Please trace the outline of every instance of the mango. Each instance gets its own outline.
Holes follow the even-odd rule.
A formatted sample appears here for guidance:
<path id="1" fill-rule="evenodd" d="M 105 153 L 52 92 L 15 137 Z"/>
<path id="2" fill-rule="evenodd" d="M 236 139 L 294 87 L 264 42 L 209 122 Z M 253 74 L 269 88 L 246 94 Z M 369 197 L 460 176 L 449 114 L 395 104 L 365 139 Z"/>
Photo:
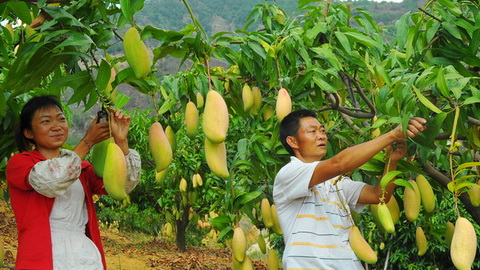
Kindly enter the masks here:
<path id="1" fill-rule="evenodd" d="M 112 67 L 110 77 L 107 85 L 104 91 L 104 94 L 106 98 L 110 101 L 115 101 L 117 94 L 117 87 L 113 88 L 112 83 L 115 81 L 116 77 L 116 73 L 115 68 Z"/>
<path id="2" fill-rule="evenodd" d="M 436 198 L 432 188 L 428 180 L 422 175 L 418 175 L 416 179 L 417 184 L 420 191 L 421 197 L 421 201 L 424 209 L 426 213 L 432 213 L 435 208 Z"/>
<path id="3" fill-rule="evenodd" d="M 271 228 L 273 225 L 273 221 L 272 217 L 271 206 L 268 199 L 267 198 L 263 198 L 261 202 L 261 209 L 262 217 L 264 224 L 267 228 Z"/>
<path id="4" fill-rule="evenodd" d="M 227 106 L 222 96 L 216 91 L 210 90 L 207 95 L 206 100 L 203 119 L 203 129 L 206 137 L 213 143 L 217 144 L 225 141 L 228 129 L 229 123 L 229 116 Z"/>
<path id="5" fill-rule="evenodd" d="M 274 114 L 274 110 L 273 106 L 269 105 L 266 105 L 263 111 L 262 116 L 263 120 L 266 121 L 270 119 Z"/>
<path id="6" fill-rule="evenodd" d="M 418 217 L 420 211 L 421 199 L 421 194 L 416 182 L 412 179 L 411 178 L 408 182 L 412 185 L 414 189 L 408 188 L 410 187 L 405 187 L 404 192 L 403 199 L 405 214 L 408 220 L 412 222 L 414 222 Z"/>
<path id="7" fill-rule="evenodd" d="M 203 185 L 203 181 L 201 175 L 197 173 L 192 176 L 192 183 L 194 188 L 199 187 L 197 186 L 201 186 Z"/>
<path id="8" fill-rule="evenodd" d="M 388 203 L 387 204 L 388 209 L 390 210 L 390 215 L 391 213 L 393 223 L 395 224 L 399 221 L 400 217 L 400 208 L 396 199 L 395 196 L 392 195 Z"/>
<path id="9" fill-rule="evenodd" d="M 247 244 L 247 240 L 243 230 L 241 227 L 237 226 L 234 230 L 234 233 L 232 241 L 232 249 L 235 260 L 236 260 L 241 263 L 242 262 L 243 262 L 246 256 Z"/>
<path id="10" fill-rule="evenodd" d="M 386 232 L 386 231 L 381 222 L 380 221 L 378 213 L 378 204 L 370 204 L 369 207 L 372 214 L 373 220 L 376 225 L 378 230 L 383 233 Z"/>
<path id="11" fill-rule="evenodd" d="M 188 102 L 186 106 L 185 117 L 186 132 L 187 136 L 191 139 L 193 139 L 196 137 L 198 129 L 199 117 L 199 113 L 197 108 L 195 104 L 191 101 L 189 102 Z"/>
<path id="12" fill-rule="evenodd" d="M 173 236 L 173 227 L 171 223 L 167 222 L 165 225 L 165 229 L 166 235 L 170 237 Z"/>
<path id="13" fill-rule="evenodd" d="M 154 122 L 151 126 L 149 132 L 149 147 L 154 161 L 156 166 L 156 171 L 159 172 L 165 170 L 170 164 L 173 158 L 173 155 L 170 143 L 163 129 L 162 125 L 158 122 Z"/>
<path id="14" fill-rule="evenodd" d="M 133 70 L 136 78 L 141 79 L 145 78 L 150 73 L 151 69 L 152 61 L 147 48 L 144 43 L 141 39 L 140 35 L 136 28 L 132 27 L 126 31 L 123 42 L 123 47 L 126 59 L 128 63 Z"/>
<path id="15" fill-rule="evenodd" d="M 205 140 L 205 155 L 207 164 L 212 172 L 218 176 L 222 178 L 227 178 L 229 175 L 227 164 L 226 153 L 226 147 L 224 142 L 220 143 L 212 143 L 207 137 Z"/>
<path id="16" fill-rule="evenodd" d="M 262 234 L 260 233 L 259 232 L 257 239 L 257 243 L 259 247 L 261 252 L 264 254 L 266 254 L 266 242 Z"/>
<path id="17" fill-rule="evenodd" d="M 283 232 L 280 225 L 278 215 L 277 209 L 275 205 L 276 204 L 272 204 L 271 206 L 272 220 L 273 223 L 272 228 L 273 230 L 276 234 L 281 235 L 283 234 Z"/>
<path id="18" fill-rule="evenodd" d="M 179 190 L 184 193 L 188 190 L 187 189 L 188 184 L 186 180 L 184 180 L 186 179 L 182 177 L 180 182 L 179 185 Z"/>
<path id="19" fill-rule="evenodd" d="M 262 95 L 260 90 L 259 87 L 255 86 L 250 89 L 252 89 L 253 101 L 253 106 L 251 109 L 251 113 L 254 115 L 258 115 L 259 112 L 262 105 Z"/>
<path id="20" fill-rule="evenodd" d="M 94 145 L 92 149 L 91 160 L 92 165 L 96 174 L 103 179 L 103 175 L 106 157 L 107 152 L 107 148 L 109 144 L 114 142 L 114 141 L 113 137 L 111 137 L 107 139 Z"/>
<path id="21" fill-rule="evenodd" d="M 382 203 L 378 204 L 378 217 L 380 222 L 387 233 L 394 233 L 395 231 L 395 229 L 392 217 L 390 212 L 386 204 L 385 203 Z"/>
<path id="22" fill-rule="evenodd" d="M 480 206 L 480 183 L 480 179 L 477 183 L 478 186 L 473 186 L 468 192 L 470 198 L 471 204 L 475 207 L 476 207 Z"/>
<path id="23" fill-rule="evenodd" d="M 168 173 L 168 170 L 166 169 L 164 170 L 163 170 L 159 172 L 155 172 L 155 180 L 157 184 L 161 184 L 165 178 Z"/>
<path id="24" fill-rule="evenodd" d="M 277 270 L 279 269 L 279 265 L 278 258 L 276 254 L 275 249 L 274 251 L 273 249 L 269 251 L 268 258 L 268 270 Z"/>
<path id="25" fill-rule="evenodd" d="M 450 253 L 452 261 L 455 266 L 458 270 L 469 270 L 475 258 L 476 253 L 477 249 L 477 236 L 474 228 L 470 221 L 463 217 L 459 217 L 456 221 L 455 228 L 451 244 Z"/>
<path id="26" fill-rule="evenodd" d="M 254 103 L 254 99 L 253 94 L 251 88 L 248 84 L 245 84 L 242 89 L 242 96 L 243 106 L 244 112 L 249 112 L 252 108 Z"/>
<path id="27" fill-rule="evenodd" d="M 378 258 L 375 252 L 369 245 L 361 234 L 357 226 L 356 227 L 355 225 L 350 228 L 349 233 L 349 243 L 356 256 L 361 260 L 365 262 L 370 264 L 374 264 L 377 262 Z"/>
<path id="28" fill-rule="evenodd" d="M 177 146 L 176 141 L 176 135 L 171 126 L 167 126 L 165 129 L 165 133 L 169 142 L 173 153 L 175 152 Z"/>
<path id="29" fill-rule="evenodd" d="M 425 235 L 423 230 L 422 227 L 417 227 L 416 230 L 416 243 L 418 251 L 418 253 L 417 251 L 418 256 L 423 256 L 426 252 L 428 248 L 428 242 Z"/>
<path id="30" fill-rule="evenodd" d="M 277 97 L 276 106 L 276 116 L 278 121 L 281 122 L 285 116 L 287 116 L 292 110 L 292 104 L 290 96 L 288 92 L 285 88 L 281 88 L 278 93 Z"/>
<path id="31" fill-rule="evenodd" d="M 231 259 L 233 260 L 233 270 L 251 270 L 255 269 L 253 267 L 252 261 L 246 256 L 243 262 L 238 262 L 235 258 Z"/>
<path id="32" fill-rule="evenodd" d="M 103 174 L 103 178 L 104 186 L 107 192 L 113 199 L 118 200 L 124 200 L 127 196 L 125 189 L 125 185 L 127 178 L 127 168 L 125 156 L 122 150 L 117 144 L 112 142 L 108 144 L 104 170 Z"/>
<path id="33" fill-rule="evenodd" d="M 455 228 L 454 224 L 449 221 L 446 223 L 445 240 L 446 244 L 450 249 Z"/>
<path id="34" fill-rule="evenodd" d="M 199 107 L 199 109 L 203 107 L 204 105 L 204 100 L 203 95 L 199 92 L 197 92 L 196 95 L 196 105 L 198 109 Z"/>

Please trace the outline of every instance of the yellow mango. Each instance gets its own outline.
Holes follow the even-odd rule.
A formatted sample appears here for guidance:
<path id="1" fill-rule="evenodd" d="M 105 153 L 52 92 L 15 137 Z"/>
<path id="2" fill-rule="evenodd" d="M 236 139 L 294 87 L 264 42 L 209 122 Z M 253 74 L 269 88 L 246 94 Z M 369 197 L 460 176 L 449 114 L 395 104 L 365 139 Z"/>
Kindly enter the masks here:
<path id="1" fill-rule="evenodd" d="M 248 84 L 245 84 L 243 87 L 242 92 L 242 96 L 243 106 L 244 112 L 249 112 L 252 108 L 254 103 L 254 99 L 253 94 L 251 88 Z"/>
<path id="2" fill-rule="evenodd" d="M 475 207 L 476 207 L 480 206 L 480 187 L 478 186 L 473 186 L 468 192 L 470 198 L 471 204 Z M 477 185 L 480 185 L 480 179 L 477 183 Z"/>
<path id="3" fill-rule="evenodd" d="M 213 143 L 220 143 L 225 141 L 228 129 L 229 123 L 229 118 L 228 109 L 226 104 L 222 96 L 216 91 L 210 90 L 207 95 L 206 100 L 203 119 L 203 129 L 206 137 Z"/>
<path id="4" fill-rule="evenodd" d="M 382 232 L 387 232 L 380 221 L 378 213 L 378 204 L 370 204 L 369 207 L 372 214 L 373 219 L 375 224 L 377 225 L 377 229 Z"/>
<path id="5" fill-rule="evenodd" d="M 257 239 L 257 243 L 260 249 L 260 250 L 264 255 L 266 252 L 266 243 L 264 238 L 262 234 L 260 233 L 259 232 Z"/>
<path id="6" fill-rule="evenodd" d="M 417 227 L 416 230 L 416 243 L 418 251 L 418 253 L 417 251 L 418 256 L 423 256 L 426 252 L 428 248 L 428 242 L 426 238 L 423 230 L 422 227 Z"/>
<path id="7" fill-rule="evenodd" d="M 277 256 L 275 250 L 274 251 L 273 249 L 269 251 L 268 258 L 268 270 L 278 270 L 279 268 L 279 264 Z"/>
<path id="8" fill-rule="evenodd" d="M 266 105 L 263 111 L 262 116 L 263 120 L 266 121 L 270 119 L 274 114 L 274 110 L 273 106 L 269 105 Z"/>
<path id="9" fill-rule="evenodd" d="M 125 156 L 122 150 L 117 144 L 112 142 L 108 144 L 104 170 L 103 174 L 103 178 L 104 186 L 107 192 L 113 199 L 118 200 L 124 200 L 127 196 L 125 189 L 125 185 L 127 178 L 127 168 Z"/>
<path id="10" fill-rule="evenodd" d="M 352 226 L 349 231 L 349 242 L 350 246 L 356 255 L 359 259 L 370 264 L 374 264 L 377 262 L 378 258 L 375 252 L 369 245 L 361 234 L 357 226 Z"/>
<path id="11" fill-rule="evenodd" d="M 395 196 L 392 195 L 388 203 L 387 204 L 388 209 L 390 210 L 390 215 L 391 213 L 393 223 L 395 224 L 399 221 L 400 217 L 400 209 L 397 201 L 395 197 Z"/>
<path id="12" fill-rule="evenodd" d="M 152 61 L 147 48 L 144 43 L 141 39 L 140 35 L 136 28 L 132 27 L 133 28 L 128 29 L 124 36 L 123 45 L 124 52 L 128 63 L 133 70 L 136 78 L 139 79 L 143 79 L 150 73 L 151 69 Z"/>
<path id="13" fill-rule="evenodd" d="M 224 142 L 220 143 L 212 143 L 209 139 L 205 138 L 205 155 L 207 164 L 212 172 L 218 176 L 222 178 L 227 178 L 229 175 L 227 164 L 226 151 L 226 147 Z"/>
<path id="14" fill-rule="evenodd" d="M 273 221 L 272 217 L 271 206 L 268 199 L 267 198 L 263 198 L 261 202 L 261 209 L 262 217 L 264 224 L 267 228 L 271 228 L 273 225 Z"/>
<path id="15" fill-rule="evenodd" d="M 187 185 L 188 185 L 186 180 L 182 177 L 179 185 L 179 190 L 184 193 L 187 191 Z"/>
<path id="16" fill-rule="evenodd" d="M 474 228 L 470 221 L 463 217 L 459 217 L 456 221 L 455 228 L 451 244 L 450 254 L 453 263 L 458 270 L 470 270 L 476 254 L 477 248 L 477 236 Z"/>
<path id="17" fill-rule="evenodd" d="M 281 88 L 278 93 L 277 97 L 276 106 L 276 116 L 278 121 L 281 122 L 285 116 L 287 116 L 292 110 L 292 104 L 290 96 L 288 92 L 285 88 Z"/>
<path id="18" fill-rule="evenodd" d="M 173 227 L 171 223 L 167 222 L 165 225 L 165 229 L 166 235 L 170 237 L 173 236 Z"/>
<path id="19" fill-rule="evenodd" d="M 158 122 L 154 122 L 151 126 L 149 132 L 149 147 L 154 161 L 156 165 L 156 171 L 159 172 L 166 169 L 170 164 L 173 158 L 173 155 L 170 143 L 163 129 L 162 125 Z"/>
<path id="20" fill-rule="evenodd" d="M 232 240 L 232 249 L 235 260 L 236 260 L 241 263 L 242 262 L 243 262 L 246 256 L 247 244 L 247 240 L 243 230 L 241 227 L 237 226 L 234 230 L 234 234 Z"/>
<path id="21" fill-rule="evenodd" d="M 418 186 L 421 196 L 421 201 L 423 206 L 426 213 L 432 213 L 435 208 L 436 198 L 432 188 L 428 180 L 422 175 L 418 175 L 416 179 L 416 182 Z"/>
<path id="22" fill-rule="evenodd" d="M 404 207 L 405 213 L 406 216 L 409 221 L 414 222 L 418 217 L 420 209 L 421 202 L 421 198 L 420 191 L 417 185 L 416 181 L 412 180 L 407 181 L 412 185 L 414 189 L 412 190 L 411 188 L 405 187 L 403 198 Z"/>
<path id="23" fill-rule="evenodd" d="M 193 176 L 197 179 L 196 180 L 198 186 L 202 186 L 203 184 L 203 180 L 200 174 L 196 173 L 198 174 L 196 174 Z"/>
<path id="24" fill-rule="evenodd" d="M 378 217 L 380 222 L 387 233 L 394 233 L 395 231 L 395 229 L 392 217 L 390 212 L 386 204 L 385 203 L 382 203 L 378 204 Z"/>
<path id="25" fill-rule="evenodd" d="M 155 172 L 155 180 L 157 184 L 161 184 L 165 178 L 168 173 L 167 169 L 165 169 L 159 172 Z"/>
<path id="26" fill-rule="evenodd" d="M 272 228 L 275 233 L 282 236 L 283 232 L 279 223 L 278 213 L 275 204 L 273 204 L 271 205 L 272 221 L 273 223 Z"/>
<path id="27" fill-rule="evenodd" d="M 196 137 L 198 129 L 199 117 L 199 113 L 197 108 L 195 104 L 191 101 L 189 102 L 188 102 L 186 106 L 185 117 L 186 132 L 187 136 L 191 139 L 193 139 Z"/>
<path id="28" fill-rule="evenodd" d="M 174 153 L 176 149 L 176 137 L 175 133 L 170 125 L 165 128 L 165 133 L 170 144 L 172 151 L 172 153 Z"/>
<path id="29" fill-rule="evenodd" d="M 255 86 L 250 89 L 252 89 L 253 101 L 253 106 L 251 110 L 251 112 L 253 115 L 257 115 L 259 113 L 262 103 L 262 95 L 260 89 L 256 86 Z"/>
<path id="30" fill-rule="evenodd" d="M 445 239 L 446 243 L 449 248 L 451 247 L 451 244 L 455 228 L 454 224 L 451 222 L 447 222 L 446 224 Z"/>
<path id="31" fill-rule="evenodd" d="M 107 139 L 94 145 L 92 149 L 91 159 L 93 168 L 95 172 L 99 177 L 103 177 L 103 174 L 104 170 L 107 151 L 107 148 L 109 144 L 114 142 L 114 141 L 113 137 L 111 137 Z"/>
<path id="32" fill-rule="evenodd" d="M 196 95 L 196 105 L 198 109 L 199 107 L 199 109 L 203 107 L 204 103 L 204 99 L 202 94 L 199 92 L 197 92 Z"/>

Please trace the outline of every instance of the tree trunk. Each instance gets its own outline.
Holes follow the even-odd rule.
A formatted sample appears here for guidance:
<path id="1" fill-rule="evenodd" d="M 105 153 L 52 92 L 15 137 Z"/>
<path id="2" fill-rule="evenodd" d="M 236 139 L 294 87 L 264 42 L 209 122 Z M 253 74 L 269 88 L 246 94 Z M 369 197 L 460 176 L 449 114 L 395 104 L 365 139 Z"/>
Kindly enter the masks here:
<path id="1" fill-rule="evenodd" d="M 186 246 L 186 228 L 189 222 L 188 215 L 189 217 L 189 211 L 190 205 L 188 204 L 184 207 L 183 211 L 182 216 L 179 220 L 176 221 L 177 228 L 176 233 L 176 244 L 179 249 L 184 252 L 187 251 Z"/>
<path id="2" fill-rule="evenodd" d="M 447 184 L 452 181 L 451 180 L 450 178 L 439 171 L 430 164 L 428 163 L 427 163 L 423 165 L 423 170 L 439 183 L 446 189 L 448 189 Z M 466 210 L 470 213 L 474 221 L 478 224 L 480 224 L 480 207 L 474 207 L 471 203 L 469 195 L 466 193 L 462 193 L 459 198 L 464 205 Z"/>

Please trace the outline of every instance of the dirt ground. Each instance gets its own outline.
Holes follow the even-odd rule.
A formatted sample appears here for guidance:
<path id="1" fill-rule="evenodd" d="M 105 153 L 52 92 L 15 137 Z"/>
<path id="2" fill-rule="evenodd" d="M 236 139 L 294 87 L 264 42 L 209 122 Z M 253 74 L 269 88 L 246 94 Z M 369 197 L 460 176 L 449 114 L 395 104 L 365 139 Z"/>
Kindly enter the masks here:
<path id="1" fill-rule="evenodd" d="M 153 269 L 164 270 L 199 269 L 220 270 L 232 268 L 232 256 L 231 251 L 227 248 L 188 247 L 188 252 L 181 252 L 174 244 L 161 241 L 145 235 L 139 234 L 126 234 L 113 230 L 102 229 L 101 232 L 103 244 L 105 251 L 108 269 L 113 270 L 149 270 Z M 4 266 L 0 269 L 13 269 L 15 262 L 15 258 L 17 246 L 17 231 L 13 213 L 4 200 L 0 200 L 0 245 L 3 239 L 3 245 L 5 252 Z M 253 261 L 256 269 L 267 269 L 265 262 L 261 261 Z"/>

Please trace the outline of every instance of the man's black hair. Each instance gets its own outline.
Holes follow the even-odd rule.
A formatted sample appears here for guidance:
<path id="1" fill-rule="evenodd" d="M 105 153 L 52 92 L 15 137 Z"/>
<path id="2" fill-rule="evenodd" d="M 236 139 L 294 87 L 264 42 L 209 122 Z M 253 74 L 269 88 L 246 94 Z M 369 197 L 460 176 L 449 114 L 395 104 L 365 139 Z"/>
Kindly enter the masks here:
<path id="1" fill-rule="evenodd" d="M 300 125 L 300 119 L 307 117 L 312 117 L 317 118 L 317 114 L 313 111 L 305 109 L 294 111 L 289 114 L 281 121 L 280 126 L 280 140 L 282 144 L 285 148 L 290 154 L 290 155 L 294 156 L 294 152 L 290 146 L 286 141 L 287 136 L 296 136 L 298 132 Z"/>

